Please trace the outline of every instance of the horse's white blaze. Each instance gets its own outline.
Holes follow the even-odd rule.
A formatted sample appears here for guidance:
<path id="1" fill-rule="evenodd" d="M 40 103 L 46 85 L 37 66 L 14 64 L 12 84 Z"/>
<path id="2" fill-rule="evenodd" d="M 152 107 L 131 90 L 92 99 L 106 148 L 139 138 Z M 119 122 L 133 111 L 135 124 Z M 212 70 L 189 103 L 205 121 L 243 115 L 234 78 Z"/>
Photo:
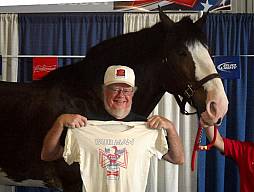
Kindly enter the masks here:
<path id="1" fill-rule="evenodd" d="M 33 180 L 29 179 L 21 181 L 22 182 L 17 182 L 13 180 L 8 178 L 8 176 L 5 172 L 4 173 L 0 167 L 0 185 L 4 185 L 17 186 L 23 186 L 40 187 L 46 187 L 45 183 L 43 181 L 39 180 Z"/>
<path id="2" fill-rule="evenodd" d="M 223 118 L 227 111 L 228 107 L 228 101 L 224 89 L 222 82 L 219 78 L 214 78 L 203 85 L 205 90 L 207 91 L 206 110 L 206 112 L 200 117 L 203 117 L 203 122 L 206 122 L 206 124 L 213 124 L 217 122 L 220 118 Z M 208 51 L 204 45 L 199 42 L 197 42 L 192 45 L 187 45 L 188 49 L 192 56 L 193 60 L 195 64 L 195 70 L 196 68 L 195 75 L 197 80 L 200 80 L 208 75 L 213 73 L 217 73 L 215 66 L 208 52 Z"/>

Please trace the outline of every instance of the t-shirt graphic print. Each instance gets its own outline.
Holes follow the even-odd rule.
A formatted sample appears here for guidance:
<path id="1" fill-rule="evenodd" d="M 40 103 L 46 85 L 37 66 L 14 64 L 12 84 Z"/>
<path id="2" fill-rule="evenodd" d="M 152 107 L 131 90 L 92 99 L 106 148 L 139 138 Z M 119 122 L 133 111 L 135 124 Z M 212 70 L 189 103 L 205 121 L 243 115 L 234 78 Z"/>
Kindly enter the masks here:
<path id="1" fill-rule="evenodd" d="M 163 129 L 153 129 L 147 128 L 145 122 L 130 122 L 108 121 L 97 121 L 89 120 L 87 126 L 80 128 L 68 129 L 65 142 L 64 157 L 65 161 L 69 164 L 75 162 L 79 162 L 80 166 L 81 176 L 84 184 L 83 191 L 90 192 L 144 192 L 146 187 L 147 180 L 150 164 L 150 158 L 155 155 L 157 158 L 161 159 L 163 155 L 167 153 L 168 149 L 167 143 Z"/>

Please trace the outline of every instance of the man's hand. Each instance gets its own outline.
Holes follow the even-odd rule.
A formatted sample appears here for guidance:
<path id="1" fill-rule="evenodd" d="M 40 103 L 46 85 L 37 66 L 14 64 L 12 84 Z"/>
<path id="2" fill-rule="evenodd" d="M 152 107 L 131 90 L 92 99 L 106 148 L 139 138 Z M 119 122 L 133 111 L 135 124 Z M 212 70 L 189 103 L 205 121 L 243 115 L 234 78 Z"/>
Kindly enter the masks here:
<path id="1" fill-rule="evenodd" d="M 163 157 L 163 159 L 172 163 L 177 164 L 183 164 L 184 162 L 184 152 L 182 143 L 179 136 L 178 135 L 174 125 L 171 121 L 166 118 L 161 116 L 156 115 L 149 118 L 148 117 L 147 125 L 149 128 L 158 129 L 164 128 L 167 132 L 167 136 L 168 146 L 169 147 L 168 152 Z"/>
<path id="2" fill-rule="evenodd" d="M 74 128 L 78 128 L 86 126 L 87 122 L 87 118 L 81 115 L 77 114 L 63 114 L 59 116 L 56 121 L 57 121 L 58 124 L 63 127 Z"/>
<path id="3" fill-rule="evenodd" d="M 173 129 L 174 127 L 173 123 L 166 118 L 165 118 L 161 116 L 155 115 L 153 116 L 149 118 L 148 117 L 147 126 L 150 128 L 158 129 L 162 128 L 167 129 Z"/>
<path id="4" fill-rule="evenodd" d="M 60 142 L 60 138 L 62 133 L 64 129 L 64 127 L 73 128 L 79 128 L 87 125 L 87 118 L 83 116 L 76 114 L 61 114 L 56 120 L 51 128 L 46 135 L 43 142 L 43 145 L 41 153 L 41 159 L 45 161 L 51 161 L 56 160 L 62 158 L 63 152 L 63 146 L 61 146 Z"/>

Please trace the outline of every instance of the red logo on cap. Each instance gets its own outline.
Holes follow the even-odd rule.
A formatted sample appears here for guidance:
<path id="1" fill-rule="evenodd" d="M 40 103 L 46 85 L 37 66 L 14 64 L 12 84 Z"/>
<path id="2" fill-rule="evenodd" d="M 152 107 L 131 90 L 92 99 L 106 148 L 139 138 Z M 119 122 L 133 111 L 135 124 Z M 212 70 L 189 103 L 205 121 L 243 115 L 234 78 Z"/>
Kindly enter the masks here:
<path id="1" fill-rule="evenodd" d="M 116 76 L 120 76 L 125 77 L 125 69 L 117 69 L 116 72 Z"/>

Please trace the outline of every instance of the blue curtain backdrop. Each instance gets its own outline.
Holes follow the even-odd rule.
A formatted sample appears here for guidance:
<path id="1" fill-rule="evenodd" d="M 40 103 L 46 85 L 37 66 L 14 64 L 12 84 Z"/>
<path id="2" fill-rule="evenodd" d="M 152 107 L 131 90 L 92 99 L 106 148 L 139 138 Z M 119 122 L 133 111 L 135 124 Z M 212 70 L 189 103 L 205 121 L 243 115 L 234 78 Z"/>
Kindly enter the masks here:
<path id="1" fill-rule="evenodd" d="M 43 14 L 19 14 L 19 54 L 24 55 L 86 55 L 87 50 L 91 47 L 106 39 L 119 35 L 123 33 L 123 13 L 54 13 L 56 14 L 48 13 Z M 32 81 L 32 58 L 20 59 L 19 66 L 19 81 L 23 82 Z M 81 59 L 72 59 L 59 59 L 59 66 L 67 65 L 76 62 Z"/>
<path id="2" fill-rule="evenodd" d="M 86 55 L 87 50 L 91 47 L 106 39 L 119 35 L 123 33 L 123 13 L 62 13 L 60 14 L 19 14 L 19 40 L 20 50 L 19 54 L 24 55 Z M 19 82 L 27 82 L 32 80 L 32 58 L 20 59 L 19 66 Z M 59 190 L 49 189 L 29 187 L 16 187 L 16 192 L 55 192 Z M 71 64 L 77 61 L 72 59 L 59 59 L 59 66 Z"/>
<path id="3" fill-rule="evenodd" d="M 241 59 L 240 63 L 241 69 L 241 79 L 229 80 L 224 80 L 223 82 L 229 101 L 229 109 L 225 119 L 219 129 L 222 136 L 243 141 L 254 141 L 254 77 L 253 73 L 254 69 L 254 58 L 247 55 L 254 55 L 254 33 L 254 14 L 209 14 L 207 22 L 206 29 L 208 37 L 208 43 L 213 55 L 237 56 L 241 55 Z M 198 192 L 239 192 L 239 186 L 240 188 L 238 168 L 235 163 L 230 159 L 226 158 L 220 153 L 216 149 L 206 152 L 202 152 L 199 154 L 198 179 Z"/>

